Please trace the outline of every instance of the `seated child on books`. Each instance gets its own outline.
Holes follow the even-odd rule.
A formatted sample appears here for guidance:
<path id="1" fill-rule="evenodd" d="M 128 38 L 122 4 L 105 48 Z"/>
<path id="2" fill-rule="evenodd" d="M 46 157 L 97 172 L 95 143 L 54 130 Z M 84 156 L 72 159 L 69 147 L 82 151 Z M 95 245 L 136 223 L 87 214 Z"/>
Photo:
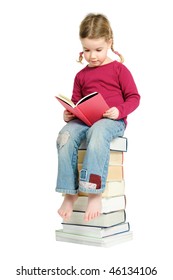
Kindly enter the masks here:
<path id="1" fill-rule="evenodd" d="M 127 121 L 127 116 L 138 107 L 140 99 L 138 91 L 133 78 L 129 70 L 122 64 L 123 58 L 119 53 L 114 51 L 113 42 L 113 33 L 108 19 L 103 14 L 88 14 L 81 23 L 79 35 L 83 50 L 79 57 L 79 61 L 82 62 L 83 54 L 88 65 L 78 72 L 75 78 L 72 97 L 72 101 L 76 104 L 82 97 L 93 92 L 100 92 L 109 106 L 109 109 L 103 114 L 103 118 L 96 122 L 90 127 L 77 118 L 67 110 L 64 111 L 64 121 L 68 123 L 60 131 L 57 139 L 58 161 L 58 171 L 56 191 L 65 194 L 63 202 L 57 213 L 64 219 L 68 220 L 72 213 L 74 203 L 78 197 L 79 191 L 88 193 L 88 205 L 84 217 L 86 222 L 99 216 L 101 211 L 101 204 L 102 192 L 104 191 L 107 177 L 110 151 L 110 143 L 115 137 L 123 136 Z M 81 143 L 86 138 L 87 148 L 82 168 L 78 177 L 78 149 Z M 108 52 L 110 48 L 122 60 L 119 62 L 108 57 Z M 96 109 L 97 111 L 97 104 L 95 104 Z"/>

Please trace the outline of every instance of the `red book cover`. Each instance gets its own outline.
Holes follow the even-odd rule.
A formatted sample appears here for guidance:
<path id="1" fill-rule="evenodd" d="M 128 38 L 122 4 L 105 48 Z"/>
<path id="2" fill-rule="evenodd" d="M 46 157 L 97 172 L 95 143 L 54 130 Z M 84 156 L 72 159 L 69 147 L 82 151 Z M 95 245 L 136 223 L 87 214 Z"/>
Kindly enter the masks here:
<path id="1" fill-rule="evenodd" d="M 76 105 L 69 99 L 63 96 L 59 95 L 60 96 L 55 96 L 60 103 L 69 111 L 75 115 L 76 117 L 80 119 L 89 126 L 90 126 L 94 123 L 102 118 L 104 112 L 109 109 L 109 107 L 104 99 L 100 93 L 95 92 L 86 96 L 80 100 L 78 102 Z"/>

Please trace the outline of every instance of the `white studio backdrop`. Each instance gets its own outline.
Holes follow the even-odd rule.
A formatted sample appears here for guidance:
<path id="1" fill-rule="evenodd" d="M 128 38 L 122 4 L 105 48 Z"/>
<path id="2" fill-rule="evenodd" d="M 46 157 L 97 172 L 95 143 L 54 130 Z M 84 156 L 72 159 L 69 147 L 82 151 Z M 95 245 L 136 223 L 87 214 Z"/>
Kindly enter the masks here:
<path id="1" fill-rule="evenodd" d="M 172 26 L 171 1 L 147 1 L 127 0 L 89 1 L 78 0 L 71 2 L 66 0 L 62 1 L 21 1 L 0 1 L 0 32 L 1 41 L 0 48 L 1 100 L 0 104 L 1 134 L 0 156 L 1 160 L 1 226 L 1 253 L 4 261 L 2 274 L 7 278 L 17 279 L 16 269 L 23 265 L 27 268 L 38 266 L 46 268 L 60 267 L 67 268 L 71 265 L 81 268 L 102 268 L 105 264 L 105 270 L 114 266 L 156 266 L 158 270 L 158 279 L 170 279 L 170 262 L 164 258 L 172 246 L 172 241 L 170 233 L 170 214 L 172 210 L 171 201 L 171 168 L 169 162 L 172 155 L 171 131 L 172 55 Z M 134 240 L 128 243 L 121 244 L 108 249 L 104 249 L 79 245 L 55 242 L 55 229 L 60 228 L 61 219 L 57 216 L 56 212 L 62 198 L 59 194 L 55 193 L 57 166 L 56 138 L 59 130 L 64 124 L 62 117 L 63 110 L 54 97 L 58 92 L 71 96 L 74 75 L 84 66 L 77 63 L 78 55 L 81 50 L 80 42 L 78 37 L 79 25 L 84 16 L 90 12 L 103 13 L 109 18 L 114 34 L 115 47 L 125 58 L 125 64 L 133 74 L 141 96 L 141 105 L 128 119 L 128 126 L 125 134 L 129 142 L 128 152 L 125 156 L 125 173 L 127 204 L 127 217 L 134 233 Z M 111 280 L 114 276 L 107 275 Z M 54 279 L 48 276 L 44 279 Z"/>

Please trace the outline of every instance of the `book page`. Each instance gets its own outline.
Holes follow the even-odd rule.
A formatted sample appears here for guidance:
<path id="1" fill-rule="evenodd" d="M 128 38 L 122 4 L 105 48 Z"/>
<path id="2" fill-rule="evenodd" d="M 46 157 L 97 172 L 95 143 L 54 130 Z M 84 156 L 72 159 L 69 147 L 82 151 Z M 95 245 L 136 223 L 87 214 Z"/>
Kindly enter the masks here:
<path id="1" fill-rule="evenodd" d="M 70 98 L 67 97 L 61 94 L 60 94 L 56 97 L 62 100 L 68 104 L 72 107 L 73 107 L 74 109 L 75 105 Z"/>
<path id="2" fill-rule="evenodd" d="M 96 95 L 98 94 L 98 92 L 94 92 L 85 96 L 76 103 L 76 107 L 79 103 L 80 104 L 84 102 L 90 98 L 91 98 Z"/>

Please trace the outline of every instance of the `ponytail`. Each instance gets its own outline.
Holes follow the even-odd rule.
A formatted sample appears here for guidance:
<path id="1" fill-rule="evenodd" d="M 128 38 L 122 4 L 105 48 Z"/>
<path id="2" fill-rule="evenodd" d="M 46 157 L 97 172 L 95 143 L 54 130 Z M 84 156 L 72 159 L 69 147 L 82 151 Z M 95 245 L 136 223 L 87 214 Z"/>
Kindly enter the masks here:
<path id="1" fill-rule="evenodd" d="M 77 61 L 77 62 L 82 63 L 83 57 L 83 52 L 81 52 L 79 53 L 79 57 Z"/>
<path id="2" fill-rule="evenodd" d="M 115 54 L 119 56 L 121 64 L 122 63 L 124 62 L 124 58 L 118 51 L 114 51 L 112 48 L 112 50 Z"/>
<path id="3" fill-rule="evenodd" d="M 112 43 L 111 48 L 112 52 L 119 56 L 120 60 L 120 63 L 123 63 L 124 62 L 124 58 L 119 52 L 114 50 L 114 44 L 113 35 L 112 37 Z"/>

